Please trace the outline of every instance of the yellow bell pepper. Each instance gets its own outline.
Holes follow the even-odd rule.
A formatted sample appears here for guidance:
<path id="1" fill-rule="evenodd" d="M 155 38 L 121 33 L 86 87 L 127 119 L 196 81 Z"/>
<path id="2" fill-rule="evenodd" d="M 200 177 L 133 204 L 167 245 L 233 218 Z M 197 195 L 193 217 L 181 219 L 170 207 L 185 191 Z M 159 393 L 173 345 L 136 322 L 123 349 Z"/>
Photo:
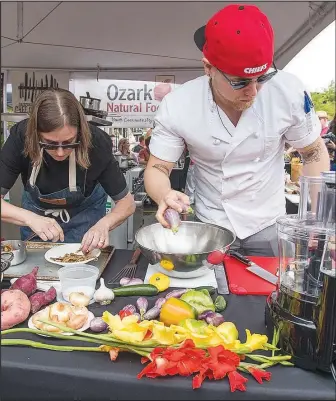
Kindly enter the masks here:
<path id="1" fill-rule="evenodd" d="M 160 262 L 160 266 L 166 270 L 170 271 L 174 269 L 174 265 L 171 261 L 167 260 L 161 260 Z"/>
<path id="2" fill-rule="evenodd" d="M 154 273 L 149 279 L 149 284 L 151 284 L 155 286 L 158 290 L 160 292 L 164 291 L 169 288 L 170 282 L 170 281 L 169 277 L 161 273 Z"/>
<path id="3" fill-rule="evenodd" d="M 160 312 L 160 321 L 169 326 L 172 325 L 178 325 L 182 321 L 186 319 L 196 319 L 196 311 L 192 306 L 185 302 L 179 299 L 175 298 L 169 298 L 163 305 Z"/>

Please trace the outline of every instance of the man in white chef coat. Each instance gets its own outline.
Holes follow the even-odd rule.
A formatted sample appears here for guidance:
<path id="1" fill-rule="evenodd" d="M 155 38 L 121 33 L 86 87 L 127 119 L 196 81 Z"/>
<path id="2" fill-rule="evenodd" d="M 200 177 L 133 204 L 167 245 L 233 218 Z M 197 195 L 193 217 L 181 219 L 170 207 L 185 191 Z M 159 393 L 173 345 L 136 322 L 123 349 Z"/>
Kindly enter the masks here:
<path id="1" fill-rule="evenodd" d="M 238 4 L 225 7 L 213 16 L 206 25 L 195 32 L 194 38 L 197 46 L 202 52 L 205 75 L 186 83 L 164 97 L 156 117 L 150 147 L 151 154 L 145 173 L 145 186 L 150 197 L 159 205 L 156 217 L 163 226 L 168 226 L 162 215 L 168 206 L 181 211 L 178 201 L 190 202 L 186 195 L 171 189 L 169 175 L 175 163 L 182 153 L 186 142 L 195 167 L 195 213 L 199 220 L 225 227 L 235 232 L 237 237 L 236 246 L 247 255 L 276 255 L 278 248 L 275 222 L 278 216 L 285 214 L 284 180 L 284 147 L 286 142 L 300 152 L 304 163 L 303 174 L 309 176 L 319 176 L 321 171 L 329 170 L 328 154 L 320 134 L 320 124 L 309 96 L 304 86 L 297 77 L 276 69 L 274 62 L 274 45 L 273 30 L 268 19 L 256 6 Z"/>

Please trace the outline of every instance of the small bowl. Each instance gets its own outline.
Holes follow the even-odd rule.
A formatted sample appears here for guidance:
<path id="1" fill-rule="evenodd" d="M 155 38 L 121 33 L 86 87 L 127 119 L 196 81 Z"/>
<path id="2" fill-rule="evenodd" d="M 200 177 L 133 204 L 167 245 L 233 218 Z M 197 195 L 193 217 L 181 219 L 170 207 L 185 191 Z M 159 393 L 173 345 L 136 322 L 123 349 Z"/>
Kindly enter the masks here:
<path id="1" fill-rule="evenodd" d="M 86 264 L 79 264 L 71 267 L 67 266 L 63 267 L 58 270 L 58 275 L 60 279 L 60 283 L 62 295 L 65 301 L 69 302 L 69 295 L 73 292 L 82 292 L 91 299 L 92 299 L 95 291 L 96 283 L 99 273 L 99 269 L 94 266 Z"/>
<path id="2" fill-rule="evenodd" d="M 27 253 L 26 246 L 24 242 L 20 240 L 7 240 L 5 241 L 1 241 L 1 252 L 7 252 L 3 249 L 6 244 L 12 248 L 10 252 L 12 252 L 14 256 L 10 263 L 11 266 L 19 265 L 25 261 L 27 257 Z"/>

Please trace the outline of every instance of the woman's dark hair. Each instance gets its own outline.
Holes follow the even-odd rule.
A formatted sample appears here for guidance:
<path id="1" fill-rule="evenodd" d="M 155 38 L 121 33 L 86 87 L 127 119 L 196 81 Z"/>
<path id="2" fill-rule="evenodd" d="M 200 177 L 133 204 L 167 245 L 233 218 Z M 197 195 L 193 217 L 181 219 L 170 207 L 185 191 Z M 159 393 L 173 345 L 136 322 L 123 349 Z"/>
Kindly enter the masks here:
<path id="1" fill-rule="evenodd" d="M 39 141 L 41 140 L 40 133 L 46 133 L 54 131 L 68 125 L 77 128 L 78 132 L 78 139 L 81 143 L 76 150 L 76 159 L 78 164 L 86 170 L 90 165 L 89 154 L 89 149 L 92 145 L 91 132 L 82 107 L 74 95 L 70 91 L 63 89 L 47 89 L 38 96 L 33 105 L 31 114 L 28 121 L 27 129 L 25 138 L 24 155 L 29 157 L 33 163 L 38 163 L 41 158 L 41 151 Z"/>

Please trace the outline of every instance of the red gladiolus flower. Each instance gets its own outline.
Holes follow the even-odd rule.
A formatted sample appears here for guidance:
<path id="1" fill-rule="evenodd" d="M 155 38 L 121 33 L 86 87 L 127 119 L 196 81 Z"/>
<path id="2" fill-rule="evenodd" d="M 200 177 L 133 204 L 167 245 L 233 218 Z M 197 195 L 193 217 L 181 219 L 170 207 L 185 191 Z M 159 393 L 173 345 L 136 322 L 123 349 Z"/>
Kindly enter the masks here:
<path id="1" fill-rule="evenodd" d="M 245 383 L 249 380 L 236 371 L 231 371 L 233 372 L 229 372 L 228 375 L 231 393 L 232 392 L 236 391 L 234 390 L 246 391 Z"/>
<path id="2" fill-rule="evenodd" d="M 248 370 L 258 383 L 261 384 L 263 383 L 263 379 L 269 381 L 271 378 L 271 372 L 268 372 L 262 369 L 251 367 L 248 368 Z"/>
<path id="3" fill-rule="evenodd" d="M 138 379 L 144 376 L 153 377 L 171 375 L 171 376 L 175 375 L 188 376 L 199 371 L 200 370 L 202 361 L 206 354 L 204 350 L 200 349 L 196 349 L 192 340 L 186 340 L 182 346 L 178 349 L 172 348 L 164 348 L 158 347 L 154 349 L 150 356 L 152 361 L 137 375 Z"/>

